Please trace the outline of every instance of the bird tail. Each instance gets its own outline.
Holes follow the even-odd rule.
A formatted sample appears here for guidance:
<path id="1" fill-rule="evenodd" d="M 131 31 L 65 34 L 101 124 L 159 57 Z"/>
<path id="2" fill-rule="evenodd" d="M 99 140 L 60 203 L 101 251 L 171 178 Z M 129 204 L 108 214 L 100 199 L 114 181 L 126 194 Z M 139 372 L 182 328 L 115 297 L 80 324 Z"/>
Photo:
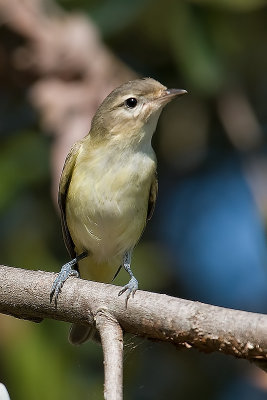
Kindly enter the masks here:
<path id="1" fill-rule="evenodd" d="M 98 343 L 100 343 L 101 342 L 99 333 L 96 329 L 95 327 L 87 325 L 75 324 L 74 323 L 71 327 L 69 334 L 69 342 L 74 345 L 80 345 L 89 340 L 92 340 Z"/>
<path id="2" fill-rule="evenodd" d="M 82 279 L 88 279 L 103 282 L 110 282 L 114 276 L 116 271 L 118 262 L 115 261 L 113 267 L 113 263 L 106 263 L 96 264 L 89 256 L 79 261 L 79 272 Z M 69 334 L 69 342 L 74 345 L 79 345 L 89 340 L 92 340 L 98 343 L 102 343 L 101 342 L 99 333 L 93 325 L 72 324 Z"/>

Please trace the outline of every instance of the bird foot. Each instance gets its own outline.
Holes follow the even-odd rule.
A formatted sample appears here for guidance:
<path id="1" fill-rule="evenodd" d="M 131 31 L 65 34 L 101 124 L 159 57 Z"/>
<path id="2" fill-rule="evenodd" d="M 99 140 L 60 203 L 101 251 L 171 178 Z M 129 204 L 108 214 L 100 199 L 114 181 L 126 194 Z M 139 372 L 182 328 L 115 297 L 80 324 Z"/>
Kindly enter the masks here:
<path id="1" fill-rule="evenodd" d="M 133 298 L 134 296 L 134 295 L 138 288 L 138 283 L 137 279 L 133 276 L 132 276 L 128 284 L 123 287 L 118 294 L 118 296 L 120 296 L 124 293 L 126 292 L 126 307 L 131 294 Z"/>
<path id="2" fill-rule="evenodd" d="M 50 294 L 50 304 L 52 301 L 54 296 L 55 302 L 56 305 L 57 303 L 58 297 L 65 282 L 70 276 L 74 276 L 79 277 L 79 272 L 72 268 L 73 264 L 73 260 L 63 265 L 63 266 L 57 276 L 53 283 Z"/>

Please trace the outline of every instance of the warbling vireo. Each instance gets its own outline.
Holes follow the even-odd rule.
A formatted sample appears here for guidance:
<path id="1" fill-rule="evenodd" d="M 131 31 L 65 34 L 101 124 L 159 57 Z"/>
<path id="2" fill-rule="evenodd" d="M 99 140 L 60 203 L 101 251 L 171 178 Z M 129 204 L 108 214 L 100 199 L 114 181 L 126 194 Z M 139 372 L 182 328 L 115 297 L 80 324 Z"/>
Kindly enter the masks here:
<path id="1" fill-rule="evenodd" d="M 163 107 L 174 98 L 187 92 L 180 89 L 168 89 L 154 79 L 144 78 L 128 82 L 112 91 L 99 107 L 92 121 L 91 129 L 88 135 L 74 145 L 66 159 L 59 186 L 59 202 L 65 244 L 73 260 L 63 266 L 52 287 L 50 298 L 57 300 L 63 284 L 71 274 L 83 278 L 107 282 L 111 280 L 117 270 L 123 266 L 130 276 L 130 281 L 118 294 L 127 293 L 127 299 L 138 290 L 138 282 L 131 270 L 131 254 L 153 212 L 157 195 L 156 157 L 151 145 L 151 140 Z M 89 337 L 88 326 L 75 330 L 75 324 L 70 336 L 71 343 L 81 343 Z"/>

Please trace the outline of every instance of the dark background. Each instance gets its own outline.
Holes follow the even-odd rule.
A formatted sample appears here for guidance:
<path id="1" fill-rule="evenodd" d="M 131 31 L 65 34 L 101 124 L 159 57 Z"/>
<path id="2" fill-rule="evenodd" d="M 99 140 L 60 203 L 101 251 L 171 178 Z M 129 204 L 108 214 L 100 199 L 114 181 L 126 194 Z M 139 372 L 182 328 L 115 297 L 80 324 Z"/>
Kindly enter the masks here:
<path id="1" fill-rule="evenodd" d="M 168 105 L 164 111 L 154 138 L 154 145 L 159 161 L 159 196 L 154 216 L 134 254 L 133 267 L 141 288 L 223 306 L 264 313 L 267 309 L 266 225 L 267 207 L 267 154 L 266 150 L 267 106 L 267 6 L 264 0 L 202 0 L 196 1 L 153 0 L 122 1 L 61 0 L 56 3 L 35 0 L 18 6 L 15 0 L 7 3 L 16 10 L 9 14 L 4 1 L 0 1 L 0 258 L 2 264 L 35 269 L 57 271 L 69 259 L 61 236 L 60 221 L 55 199 L 58 177 L 65 155 L 73 142 L 86 134 L 90 127 L 90 120 L 97 106 L 114 86 L 136 76 L 151 76 L 169 87 L 185 88 L 190 94 Z M 67 343 L 68 324 L 49 320 L 36 324 L 1 315 L 0 347 L 1 351 L 0 380 L 6 384 L 12 399 L 103 399 L 103 372 L 101 348 L 91 342 L 77 348 Z M 124 363 L 125 372 L 124 389 L 126 399 L 177 399 L 254 400 L 267 398 L 267 381 L 265 375 L 245 362 L 218 354 L 204 355 L 193 350 L 181 352 L 170 346 L 126 336 Z M 71 21 L 75 21 L 78 34 L 67 35 Z M 91 69 L 81 68 L 78 54 L 82 54 Z M 122 272 L 117 284 L 127 282 L 127 276 Z M 48 36 L 52 29 L 59 29 L 51 40 Z M 52 49 L 59 58 L 50 60 Z M 79 53 L 80 42 L 86 50 Z M 68 57 L 68 48 L 75 49 Z M 89 25 L 89 30 L 78 28 Z M 65 42 L 65 53 L 60 49 Z"/>

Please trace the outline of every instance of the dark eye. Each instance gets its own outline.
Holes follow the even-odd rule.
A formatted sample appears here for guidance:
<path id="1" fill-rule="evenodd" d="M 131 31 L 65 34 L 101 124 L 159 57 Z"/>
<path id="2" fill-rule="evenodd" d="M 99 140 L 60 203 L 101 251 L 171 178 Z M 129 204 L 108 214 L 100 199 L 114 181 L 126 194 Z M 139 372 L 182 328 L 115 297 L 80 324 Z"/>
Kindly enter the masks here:
<path id="1" fill-rule="evenodd" d="M 137 104 L 137 99 L 132 97 L 125 100 L 125 105 L 129 108 L 135 108 Z"/>

